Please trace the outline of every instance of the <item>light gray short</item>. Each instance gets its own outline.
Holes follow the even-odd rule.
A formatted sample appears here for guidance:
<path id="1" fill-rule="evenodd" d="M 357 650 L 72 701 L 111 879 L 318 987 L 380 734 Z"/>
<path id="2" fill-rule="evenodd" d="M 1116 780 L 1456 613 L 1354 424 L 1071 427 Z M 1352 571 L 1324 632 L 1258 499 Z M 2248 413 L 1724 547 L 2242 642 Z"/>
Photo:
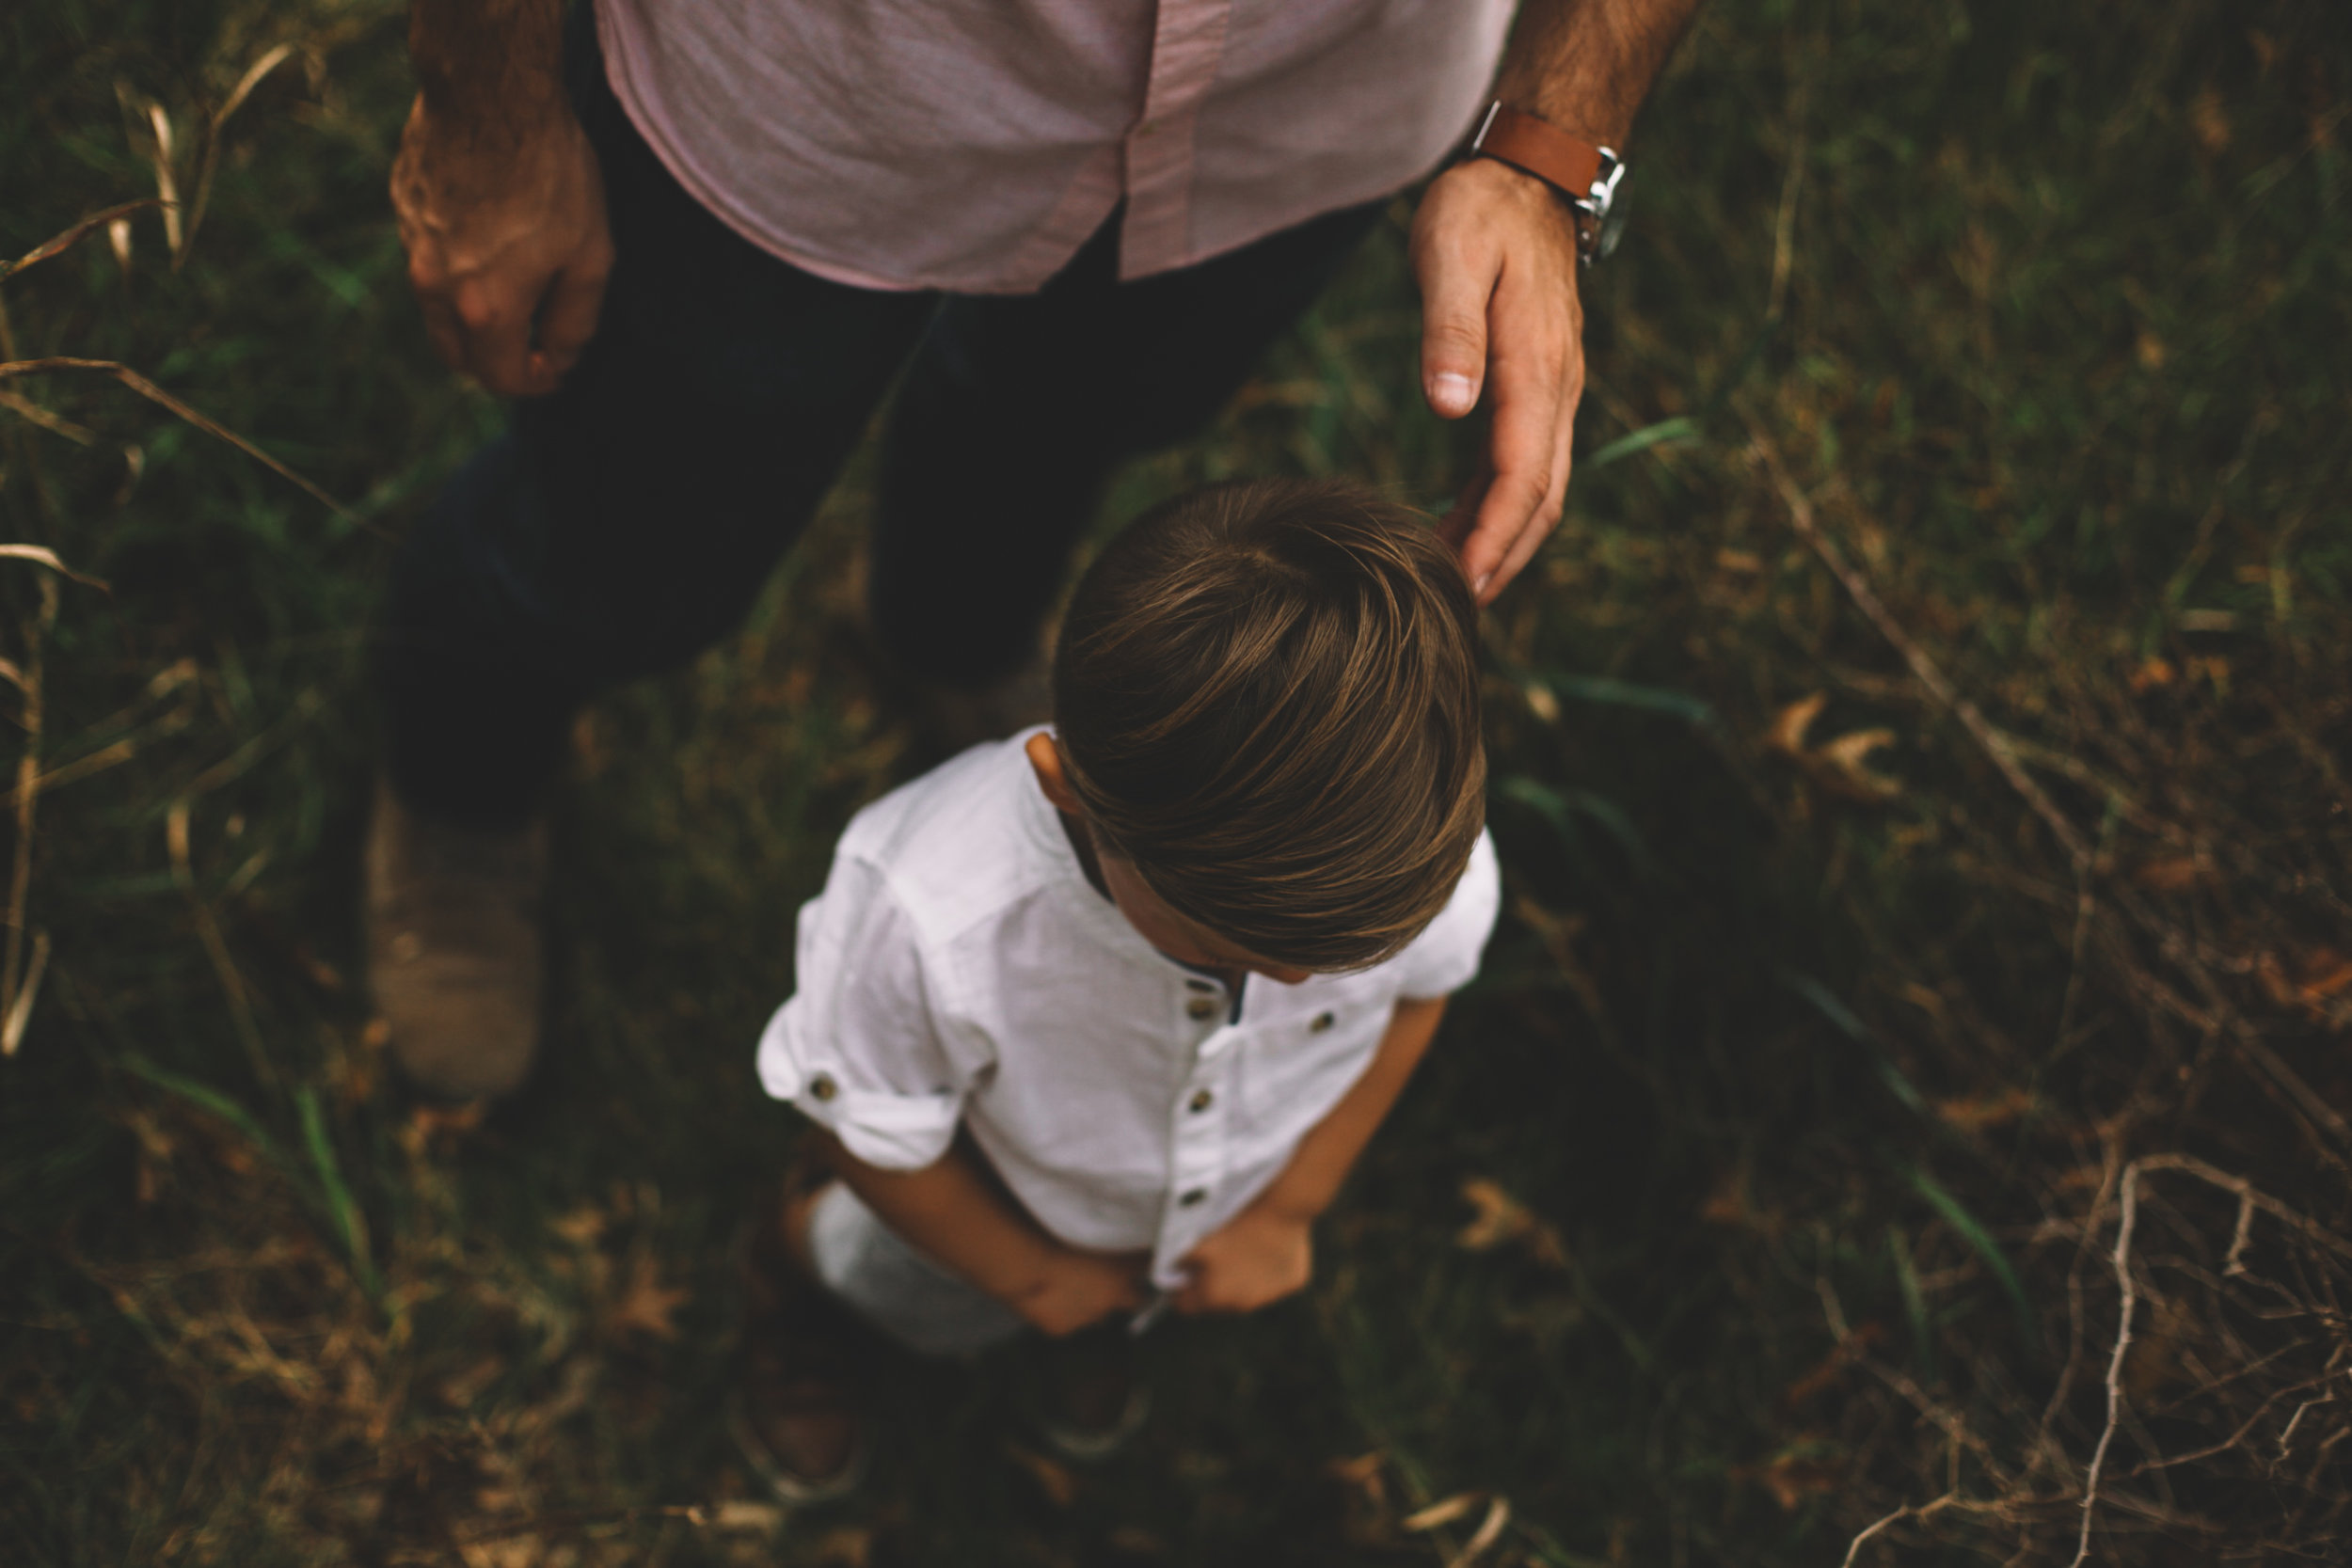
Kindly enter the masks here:
<path id="1" fill-rule="evenodd" d="M 810 1256 L 821 1283 L 869 1321 L 914 1351 L 930 1355 L 969 1355 L 1013 1337 L 1025 1324 L 1019 1314 L 916 1250 L 892 1230 L 843 1183 L 835 1181 L 819 1196 L 811 1210 L 807 1238 Z"/>

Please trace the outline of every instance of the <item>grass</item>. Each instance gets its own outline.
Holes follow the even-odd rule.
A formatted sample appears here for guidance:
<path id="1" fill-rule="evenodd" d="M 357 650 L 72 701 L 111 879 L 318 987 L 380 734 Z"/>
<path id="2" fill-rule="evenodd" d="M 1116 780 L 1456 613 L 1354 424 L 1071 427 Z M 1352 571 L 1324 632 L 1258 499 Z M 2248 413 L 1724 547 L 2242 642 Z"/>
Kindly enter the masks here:
<path id="1" fill-rule="evenodd" d="M 2352 550 L 2344 344 L 2352 340 L 2352 31 L 2320 0 L 2081 8 L 1809 0 L 1709 11 L 1656 94 L 1638 142 L 1627 247 L 1587 279 L 1591 372 L 1569 514 L 1552 548 L 1492 615 L 1491 740 L 1511 907 L 1482 978 L 1330 1221 L 1312 1293 L 1248 1323 L 1188 1325 L 1155 1343 L 1162 1405 L 1137 1453 L 1073 1477 L 1020 1446 L 1012 1358 L 893 1377 L 891 1446 L 866 1498 L 788 1522 L 759 1507 L 723 1439 L 732 1233 L 795 1132 L 750 1079 L 750 1042 L 789 983 L 790 926 L 847 815 L 893 778 L 902 728 L 836 661 L 869 476 L 856 466 L 739 640 L 594 711 L 561 805 L 554 1043 L 532 1092 L 481 1120 L 417 1105 L 389 1079 L 355 988 L 354 864 L 374 747 L 360 638 L 396 536 L 496 413 L 425 352 L 381 190 L 407 86 L 390 0 L 54 3 L 0 15 L 0 254 L 156 189 L 151 99 L 166 112 L 183 196 L 217 162 L 207 213 L 175 268 L 158 212 L 132 214 L 127 269 L 102 233 L 1 283 L 6 356 L 119 360 L 343 499 L 339 512 L 110 379 L 71 372 L 0 380 L 0 540 L 48 548 L 105 590 L 0 558 L 0 655 L 40 681 L 0 705 L 49 784 L 6 840 L 27 878 L 9 987 L 48 956 L 0 1083 L 0 1537 L 19 1563 L 1445 1562 L 1507 1498 L 1492 1563 L 2072 1562 L 2326 1560 L 2344 1552 L 2352 980 Z M 1400 213 L 1210 434 L 1122 477 L 1104 526 L 1184 484 L 1230 472 L 1352 471 L 1434 504 L 1459 481 L 1470 447 L 1417 406 Z M 216 105 L 278 43 L 293 48 L 208 140 Z M 1875 620 L 1791 520 L 1800 515 L 1883 609 Z M 1980 712 L 1990 749 L 1892 638 Z M 1469 1492 L 1453 1521 L 1410 1530 L 1417 1509 Z"/>

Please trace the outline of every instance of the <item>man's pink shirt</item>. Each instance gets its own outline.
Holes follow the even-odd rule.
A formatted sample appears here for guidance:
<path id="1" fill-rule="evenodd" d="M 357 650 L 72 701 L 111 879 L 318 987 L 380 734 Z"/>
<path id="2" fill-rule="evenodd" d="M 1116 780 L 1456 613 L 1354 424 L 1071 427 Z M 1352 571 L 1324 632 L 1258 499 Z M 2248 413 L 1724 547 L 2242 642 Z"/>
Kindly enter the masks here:
<path id="1" fill-rule="evenodd" d="M 1202 261 L 1315 215 L 1391 194 L 1428 172 L 1467 134 L 1486 97 L 1514 7 L 1511 0 L 597 0 L 611 84 L 641 133 L 687 190 L 753 243 L 818 276 L 858 286 L 979 293 L 1033 292 L 1058 271 L 1124 198 L 1120 276 L 1135 278 Z"/>

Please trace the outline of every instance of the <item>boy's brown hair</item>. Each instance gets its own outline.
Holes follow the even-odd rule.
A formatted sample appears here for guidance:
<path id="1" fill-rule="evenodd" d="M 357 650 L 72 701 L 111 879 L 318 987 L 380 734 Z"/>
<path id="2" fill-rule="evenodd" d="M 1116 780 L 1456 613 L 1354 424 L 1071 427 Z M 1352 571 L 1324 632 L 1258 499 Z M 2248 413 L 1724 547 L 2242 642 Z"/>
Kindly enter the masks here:
<path id="1" fill-rule="evenodd" d="M 1163 504 L 1124 530 L 1084 576 L 1064 621 L 1053 673 L 1056 723 L 1068 778 L 1103 848 L 1128 861 L 1169 907 L 1261 958 L 1323 973 L 1365 967 L 1399 951 L 1444 908 L 1483 828 L 1484 776 L 1473 596 L 1457 562 L 1420 516 L 1359 485 L 1337 482 L 1261 481 L 1208 486 Z"/>

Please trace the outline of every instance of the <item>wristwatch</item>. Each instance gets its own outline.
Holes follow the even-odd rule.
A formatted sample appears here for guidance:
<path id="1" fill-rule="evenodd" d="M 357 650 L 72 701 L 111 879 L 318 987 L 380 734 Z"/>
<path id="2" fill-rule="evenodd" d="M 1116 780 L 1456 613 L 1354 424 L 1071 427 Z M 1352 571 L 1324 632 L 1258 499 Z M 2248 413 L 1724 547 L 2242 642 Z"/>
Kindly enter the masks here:
<path id="1" fill-rule="evenodd" d="M 1580 259 L 1587 265 L 1614 250 L 1622 230 L 1623 216 L 1615 197 L 1626 167 L 1613 150 L 1582 141 L 1534 115 L 1512 109 L 1498 100 L 1491 104 L 1470 144 L 1469 155 L 1494 158 L 1549 185 L 1574 212 Z"/>

